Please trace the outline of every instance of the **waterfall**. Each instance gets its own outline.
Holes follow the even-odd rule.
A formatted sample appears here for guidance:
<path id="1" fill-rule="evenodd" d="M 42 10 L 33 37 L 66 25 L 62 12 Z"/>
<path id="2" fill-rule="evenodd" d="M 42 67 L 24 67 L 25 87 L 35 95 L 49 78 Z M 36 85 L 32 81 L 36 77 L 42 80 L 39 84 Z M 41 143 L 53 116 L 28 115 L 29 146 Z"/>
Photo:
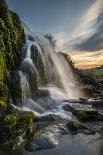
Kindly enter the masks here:
<path id="1" fill-rule="evenodd" d="M 62 99 L 76 99 L 84 97 L 84 94 L 82 88 L 77 78 L 74 74 L 69 64 L 65 58 L 64 59 L 63 55 L 58 52 L 55 51 L 55 48 L 52 42 L 46 37 L 41 34 L 37 33 L 31 33 L 29 32 L 26 36 L 26 44 L 24 45 L 23 52 L 23 58 L 19 72 L 20 81 L 21 93 L 21 97 L 20 101 L 22 101 L 22 109 L 30 110 L 37 113 L 44 113 L 48 111 L 51 111 L 55 113 L 57 112 L 58 115 L 65 116 L 65 112 L 61 108 L 60 104 Z M 47 90 L 49 95 L 47 96 L 46 96 L 42 94 L 46 94 L 46 90 Z M 44 91 L 45 93 L 42 92 Z"/>
<path id="2" fill-rule="evenodd" d="M 20 83 L 22 94 L 22 101 L 24 104 L 29 97 L 30 99 L 30 90 L 29 83 L 28 83 L 26 75 L 20 71 L 19 70 L 20 79 Z"/>
<path id="3" fill-rule="evenodd" d="M 63 89 L 67 95 L 68 97 L 68 99 L 75 98 L 79 98 L 84 96 L 83 91 L 78 80 L 77 79 L 74 75 L 72 70 L 67 61 L 63 56 L 55 52 L 55 49 L 53 45 L 50 41 L 50 40 L 43 36 L 43 35 L 36 33 L 32 33 L 32 38 L 33 36 L 34 40 L 31 45 L 31 42 L 27 51 L 27 57 L 29 54 L 29 57 L 34 54 L 36 54 L 35 51 L 35 50 L 30 51 L 30 46 L 34 45 L 34 47 L 36 47 L 39 57 L 37 58 L 41 58 L 42 64 L 43 64 L 44 72 L 44 73 L 46 80 L 47 85 L 52 85 L 56 86 L 56 85 L 58 82 L 61 87 L 61 89 Z M 35 64 L 35 59 L 34 62 Z M 40 77 L 40 74 L 39 75 Z M 58 88 L 58 85 L 57 86 Z"/>

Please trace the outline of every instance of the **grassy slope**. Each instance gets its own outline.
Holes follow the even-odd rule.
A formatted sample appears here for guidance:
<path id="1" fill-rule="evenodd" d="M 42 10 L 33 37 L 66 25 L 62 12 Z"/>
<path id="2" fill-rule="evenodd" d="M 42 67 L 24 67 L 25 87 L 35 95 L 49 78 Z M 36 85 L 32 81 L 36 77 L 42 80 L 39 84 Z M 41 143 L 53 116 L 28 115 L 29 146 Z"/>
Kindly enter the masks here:
<path id="1" fill-rule="evenodd" d="M 89 86 L 87 88 L 91 93 L 91 94 L 95 96 L 99 96 L 102 97 L 103 95 L 103 66 L 95 68 L 92 69 L 80 70 L 79 69 L 80 75 L 84 84 Z"/>

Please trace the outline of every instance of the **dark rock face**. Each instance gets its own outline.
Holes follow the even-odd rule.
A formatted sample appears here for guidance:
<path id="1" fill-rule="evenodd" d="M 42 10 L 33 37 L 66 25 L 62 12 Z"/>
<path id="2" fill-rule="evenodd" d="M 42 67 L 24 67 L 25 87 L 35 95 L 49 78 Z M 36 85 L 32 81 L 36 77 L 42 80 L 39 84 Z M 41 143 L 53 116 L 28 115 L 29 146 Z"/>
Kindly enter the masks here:
<path id="1" fill-rule="evenodd" d="M 15 72 L 13 71 L 11 72 L 10 73 L 10 79 L 9 84 L 10 82 L 9 86 L 10 84 L 10 96 L 12 96 L 12 100 L 14 103 L 18 102 L 19 104 L 21 97 L 22 99 L 22 94 L 20 84 L 20 76 L 18 72 L 16 70 Z"/>
<path id="2" fill-rule="evenodd" d="M 81 79 L 84 86 L 84 90 L 87 90 L 89 96 L 91 96 L 95 98 L 99 98 L 103 99 L 103 66 L 99 67 L 89 69 L 79 70 L 78 69 L 78 73 Z"/>

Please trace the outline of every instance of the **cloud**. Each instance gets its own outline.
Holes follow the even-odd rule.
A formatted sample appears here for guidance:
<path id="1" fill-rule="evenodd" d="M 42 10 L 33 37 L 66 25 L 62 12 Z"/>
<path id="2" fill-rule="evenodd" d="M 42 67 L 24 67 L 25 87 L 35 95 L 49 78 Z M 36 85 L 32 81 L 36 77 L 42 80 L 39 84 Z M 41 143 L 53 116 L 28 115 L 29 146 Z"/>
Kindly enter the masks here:
<path id="1" fill-rule="evenodd" d="M 68 50 L 72 50 L 87 51 L 95 51 L 103 49 L 103 0 L 96 0 L 94 4 L 87 10 L 80 20 L 79 26 L 75 29 L 70 39 L 65 39 L 63 46 L 64 47 Z"/>
<path id="2" fill-rule="evenodd" d="M 79 68 L 83 68 L 81 69 L 87 68 L 91 68 L 95 67 L 100 66 L 103 64 L 103 50 L 99 51 L 93 52 L 84 52 L 86 51 L 82 52 L 77 51 L 79 52 L 75 51 L 77 52 L 70 52 L 68 53 L 72 58 L 74 61 L 76 67 Z"/>
<path id="3" fill-rule="evenodd" d="M 97 18 L 98 18 L 94 26 L 94 28 L 95 32 L 85 40 L 77 44 L 75 44 L 75 48 L 81 50 L 82 51 L 86 51 L 84 50 L 89 51 L 95 51 L 103 49 L 103 12 L 101 12 Z"/>

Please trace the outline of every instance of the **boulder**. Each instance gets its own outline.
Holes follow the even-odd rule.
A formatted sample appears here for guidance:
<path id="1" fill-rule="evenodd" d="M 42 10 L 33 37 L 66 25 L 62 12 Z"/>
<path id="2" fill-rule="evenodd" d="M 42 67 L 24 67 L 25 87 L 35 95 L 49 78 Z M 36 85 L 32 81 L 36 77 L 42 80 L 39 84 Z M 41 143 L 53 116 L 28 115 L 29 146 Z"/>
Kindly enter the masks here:
<path id="1" fill-rule="evenodd" d="M 92 129 L 89 127 L 83 124 L 76 121 L 71 121 L 66 124 L 67 129 L 71 132 L 69 133 L 75 134 L 79 133 L 88 134 L 89 135 L 90 134 L 94 134 L 97 132 L 93 129 Z"/>
<path id="2" fill-rule="evenodd" d="M 68 103 L 63 105 L 63 109 L 67 111 L 71 111 L 74 115 L 78 117 L 79 120 L 84 121 L 93 121 L 94 119 L 94 121 L 98 120 L 103 121 L 103 114 L 99 113 L 98 110 L 97 110 L 93 108 L 92 109 L 92 105 L 86 105 L 88 104 L 85 105 L 77 103 L 76 104 L 74 103 Z"/>

